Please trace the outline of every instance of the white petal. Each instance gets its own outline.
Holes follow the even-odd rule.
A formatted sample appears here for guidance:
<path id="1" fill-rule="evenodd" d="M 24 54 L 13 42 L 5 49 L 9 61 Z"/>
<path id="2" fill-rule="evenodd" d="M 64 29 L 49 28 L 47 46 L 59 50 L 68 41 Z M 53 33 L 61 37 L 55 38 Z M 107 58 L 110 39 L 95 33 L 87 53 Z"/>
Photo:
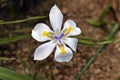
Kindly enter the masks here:
<path id="1" fill-rule="evenodd" d="M 57 62 L 68 62 L 72 59 L 73 55 L 73 54 L 70 48 L 69 48 L 64 45 L 66 52 L 65 54 L 61 54 L 60 51 L 59 47 L 57 45 L 57 48 L 55 52 L 55 56 L 54 57 Z"/>
<path id="2" fill-rule="evenodd" d="M 62 22 L 63 20 L 63 16 L 59 8 L 55 5 L 51 8 L 49 16 L 50 20 L 52 26 L 54 31 L 57 32 L 59 32 L 61 29 Z"/>
<path id="3" fill-rule="evenodd" d="M 42 60 L 48 57 L 51 53 L 55 47 L 56 44 L 52 41 L 45 43 L 39 46 L 35 51 L 34 56 L 34 60 Z"/>
<path id="4" fill-rule="evenodd" d="M 76 23 L 72 20 L 67 20 L 65 23 L 62 31 L 66 29 L 70 26 L 73 28 L 73 32 L 72 30 L 68 35 L 69 36 L 79 35 L 81 32 L 80 28 L 76 26 Z"/>
<path id="5" fill-rule="evenodd" d="M 43 35 L 43 31 L 45 31 L 52 32 L 48 26 L 46 24 L 42 23 L 38 23 L 34 28 L 32 31 L 32 34 L 31 34 L 33 38 L 37 40 L 38 41 L 42 42 L 45 41 L 50 40 L 50 38 L 48 37 L 44 37 Z"/>
<path id="6" fill-rule="evenodd" d="M 64 40 L 65 44 L 66 44 L 74 51 L 76 52 L 76 50 L 78 39 L 74 38 L 67 38 Z"/>

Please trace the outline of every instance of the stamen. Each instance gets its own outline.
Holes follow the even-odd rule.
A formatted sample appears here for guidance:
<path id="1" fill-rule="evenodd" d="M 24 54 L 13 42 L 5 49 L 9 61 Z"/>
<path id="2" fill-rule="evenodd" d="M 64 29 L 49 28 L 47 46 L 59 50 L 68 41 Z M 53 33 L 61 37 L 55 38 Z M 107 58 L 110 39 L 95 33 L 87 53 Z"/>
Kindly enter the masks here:
<path id="1" fill-rule="evenodd" d="M 59 45 L 58 45 L 60 49 L 60 53 L 62 54 L 65 54 L 66 52 L 66 51 L 63 44 Z"/>

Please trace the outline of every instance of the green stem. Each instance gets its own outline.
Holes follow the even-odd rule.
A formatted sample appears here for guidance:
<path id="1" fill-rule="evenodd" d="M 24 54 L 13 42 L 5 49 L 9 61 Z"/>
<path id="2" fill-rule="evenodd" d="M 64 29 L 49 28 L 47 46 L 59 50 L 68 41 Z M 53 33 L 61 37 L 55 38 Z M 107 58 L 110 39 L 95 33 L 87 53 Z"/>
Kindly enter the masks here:
<path id="1" fill-rule="evenodd" d="M 105 46 L 105 44 L 104 44 L 100 45 L 100 46 L 96 52 L 96 54 L 89 59 L 89 60 L 83 68 L 84 69 L 80 69 L 82 70 L 78 73 L 76 80 L 80 80 L 81 77 L 89 67 L 96 58 L 98 56 Z M 109 40 L 111 40 L 114 36 L 116 32 L 119 28 L 119 25 L 120 24 L 116 23 L 112 31 L 108 36 L 106 39 Z"/>
<path id="2" fill-rule="evenodd" d="M 32 20 L 43 19 L 41 18 L 46 18 L 46 16 L 35 16 L 37 17 L 32 17 L 20 20 L 12 21 L 4 22 L 0 22 L 0 25 L 9 24 L 13 24 L 20 23 Z"/>

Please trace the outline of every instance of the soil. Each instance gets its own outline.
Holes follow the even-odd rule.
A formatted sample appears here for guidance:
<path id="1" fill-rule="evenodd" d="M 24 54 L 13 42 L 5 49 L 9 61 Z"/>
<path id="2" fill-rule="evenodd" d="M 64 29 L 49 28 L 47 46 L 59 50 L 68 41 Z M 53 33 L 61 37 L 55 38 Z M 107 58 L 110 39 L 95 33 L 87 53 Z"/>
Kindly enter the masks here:
<path id="1" fill-rule="evenodd" d="M 38 76 L 38 80 L 53 80 L 50 78 L 54 76 L 55 80 L 75 80 L 75 78 L 78 72 L 83 68 L 86 63 L 95 53 L 99 46 L 93 46 L 78 44 L 77 52 L 75 53 L 73 58 L 70 62 L 66 63 L 59 63 L 54 60 L 54 51 L 52 55 L 51 55 L 46 59 L 42 61 L 35 61 L 33 60 L 33 56 L 35 49 L 42 43 L 35 41 L 32 37 L 30 38 L 13 43 L 4 45 L 0 45 L 2 49 L 0 53 L 4 56 L 7 56 L 11 58 L 16 58 L 13 60 L 7 61 L 3 61 L 1 65 L 7 67 L 16 71 L 24 74 L 24 67 L 28 69 L 31 74 L 32 74 L 36 71 L 35 70 L 39 72 Z M 54 1 L 55 0 L 43 0 L 39 6 L 32 11 L 34 14 L 35 16 L 36 14 L 43 15 L 48 15 L 51 7 L 55 4 L 60 8 L 64 16 L 64 21 L 68 20 L 66 19 L 71 19 L 75 21 L 80 28 L 81 28 L 82 32 L 83 33 L 78 36 L 85 36 L 92 37 L 100 41 L 100 40 L 104 40 L 104 38 L 110 33 L 108 32 L 102 28 L 98 27 L 94 27 L 87 23 L 86 20 L 86 19 L 91 18 L 97 20 L 105 7 L 112 1 L 108 0 L 60 0 L 62 1 L 58 0 Z M 96 59 L 93 63 L 85 73 L 82 77 L 81 80 L 117 80 L 120 76 L 120 43 L 114 43 L 106 46 L 99 56 Z M 25 26 L 33 28 L 39 22 L 43 22 L 49 25 L 50 25 L 48 18 L 43 20 L 41 20 L 24 25 L 19 25 L 21 26 Z M 108 15 L 107 19 L 106 19 L 108 22 L 113 20 L 114 18 Z M 120 38 L 120 31 L 118 31 L 115 36 L 115 38 Z M 22 63 L 21 65 L 21 62 L 25 62 L 23 61 L 27 62 L 26 64 Z"/>

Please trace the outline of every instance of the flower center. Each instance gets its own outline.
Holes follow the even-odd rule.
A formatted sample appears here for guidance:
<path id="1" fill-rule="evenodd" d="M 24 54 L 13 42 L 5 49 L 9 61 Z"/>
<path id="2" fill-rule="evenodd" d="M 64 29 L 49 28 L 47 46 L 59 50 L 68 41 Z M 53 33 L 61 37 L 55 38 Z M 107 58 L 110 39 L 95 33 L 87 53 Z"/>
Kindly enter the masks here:
<path id="1" fill-rule="evenodd" d="M 54 36 L 54 39 L 59 43 L 57 44 L 62 44 L 62 40 L 60 40 L 64 37 L 64 33 L 62 33 L 58 36 Z"/>

